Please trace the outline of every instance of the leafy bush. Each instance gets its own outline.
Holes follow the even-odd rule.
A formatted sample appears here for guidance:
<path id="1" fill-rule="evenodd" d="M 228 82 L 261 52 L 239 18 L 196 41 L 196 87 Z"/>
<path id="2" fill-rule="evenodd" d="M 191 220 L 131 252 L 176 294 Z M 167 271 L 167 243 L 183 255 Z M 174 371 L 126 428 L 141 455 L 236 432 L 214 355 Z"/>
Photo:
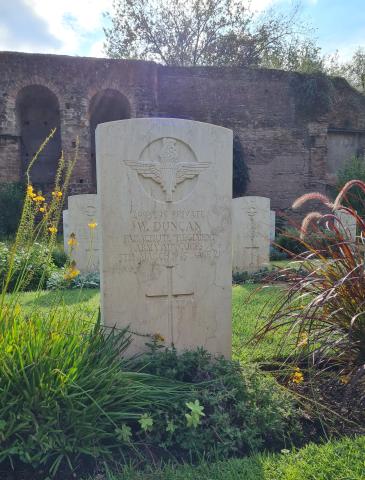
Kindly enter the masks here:
<path id="1" fill-rule="evenodd" d="M 270 249 L 270 260 L 273 261 L 278 261 L 285 260 L 288 258 L 288 254 L 284 251 L 274 246 L 271 246 Z"/>
<path id="2" fill-rule="evenodd" d="M 8 237 L 14 235 L 18 227 L 22 210 L 25 190 L 24 185 L 20 183 L 7 183 L 3 184 L 0 184 L 0 237 Z"/>
<path id="3" fill-rule="evenodd" d="M 66 252 L 64 251 L 63 246 L 57 245 L 53 248 L 51 255 L 52 255 L 52 257 L 53 263 L 59 268 L 64 267 L 66 264 L 68 260 L 68 256 Z"/>
<path id="4" fill-rule="evenodd" d="M 268 267 L 262 267 L 261 269 L 256 272 L 235 272 L 233 275 L 233 283 L 236 284 L 246 284 L 259 283 L 265 280 L 268 275 L 270 271 Z"/>
<path id="5" fill-rule="evenodd" d="M 277 449 L 284 445 L 291 435 L 298 432 L 295 416 L 295 407 L 292 398 L 278 386 L 275 380 L 251 365 L 240 368 L 239 364 L 220 358 L 214 358 L 202 349 L 177 354 L 175 350 L 152 348 L 151 353 L 141 359 L 137 365 L 145 372 L 169 379 L 185 382 L 196 387 L 191 395 L 191 401 L 203 410 L 197 427 L 191 428 L 185 414 L 189 415 L 186 400 L 181 400 L 163 409 L 151 404 L 149 412 L 153 422 L 152 429 L 138 438 L 167 451 L 175 457 L 192 459 L 207 458 L 222 458 L 236 454 L 241 455 L 257 449 L 268 448 Z"/>
<path id="6" fill-rule="evenodd" d="M 304 253 L 308 251 L 309 245 L 317 251 L 321 251 L 325 255 L 328 249 L 329 244 L 336 243 L 336 239 L 333 233 L 327 230 L 316 229 L 316 231 L 306 235 L 306 240 L 304 242 L 300 240 L 300 231 L 290 227 L 289 229 L 281 233 L 275 241 L 274 246 L 278 251 L 289 256 L 296 256 Z"/>
<path id="7" fill-rule="evenodd" d="M 364 157 L 360 157 L 354 156 L 346 162 L 344 164 L 337 173 L 337 184 L 334 192 L 337 195 L 348 181 L 356 179 L 363 181 L 365 181 L 365 161 Z M 365 217 L 365 196 L 361 189 L 355 186 L 347 195 L 348 198 L 344 198 L 343 204 L 351 207 L 358 212 L 360 216 Z"/>
<path id="8" fill-rule="evenodd" d="M 11 277 L 6 291 L 12 291 L 17 288 L 23 290 L 35 290 L 44 286 L 50 277 L 55 272 L 56 267 L 51 258 L 50 250 L 48 246 L 36 242 L 30 249 L 24 248 L 18 248 L 15 253 L 11 247 L 4 243 L 0 243 L 0 285 L 4 285 L 9 269 L 9 261 L 11 257 L 12 271 Z"/>
<path id="9" fill-rule="evenodd" d="M 100 274 L 97 272 L 92 272 L 88 273 L 80 274 L 73 278 L 69 280 L 65 279 L 65 275 L 66 269 L 63 269 L 52 272 L 47 282 L 47 289 L 54 290 L 65 288 L 75 289 L 76 288 L 100 288 Z"/>

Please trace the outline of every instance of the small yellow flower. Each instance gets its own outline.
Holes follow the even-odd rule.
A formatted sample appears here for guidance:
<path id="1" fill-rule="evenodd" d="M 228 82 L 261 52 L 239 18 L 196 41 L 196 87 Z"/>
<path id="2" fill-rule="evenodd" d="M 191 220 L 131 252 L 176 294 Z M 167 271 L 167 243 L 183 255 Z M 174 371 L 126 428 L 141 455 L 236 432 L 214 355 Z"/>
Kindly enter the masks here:
<path id="1" fill-rule="evenodd" d="M 90 222 L 92 223 L 88 223 L 88 227 L 91 229 L 95 229 L 96 228 L 98 224 L 95 222 Z"/>
<path id="2" fill-rule="evenodd" d="M 65 271 L 64 277 L 66 280 L 70 280 L 74 278 L 80 274 L 80 272 L 76 267 L 76 262 L 74 261 L 72 261 L 69 267 L 66 272 Z"/>
<path id="3" fill-rule="evenodd" d="M 58 191 L 53 191 L 52 194 L 53 197 L 57 198 L 61 198 L 63 194 L 62 192 L 57 190 Z"/>
<path id="4" fill-rule="evenodd" d="M 38 193 L 38 195 L 34 196 L 33 199 L 35 202 L 40 203 L 45 201 L 45 199 L 42 195 Z"/>
<path id="5" fill-rule="evenodd" d="M 161 342 L 162 344 L 165 340 L 165 339 L 161 334 L 157 333 L 156 332 L 153 336 L 153 340 L 156 342 Z"/>
<path id="6" fill-rule="evenodd" d="M 48 229 L 51 234 L 53 234 L 57 233 L 57 228 L 53 226 L 51 227 L 48 228 Z"/>
<path id="7" fill-rule="evenodd" d="M 31 198 L 33 198 L 37 195 L 34 192 L 33 187 L 32 185 L 28 185 L 27 188 L 27 195 Z"/>
<path id="8" fill-rule="evenodd" d="M 345 385 L 347 385 L 349 383 L 350 379 L 349 375 L 341 375 L 340 378 L 340 382 Z"/>
<path id="9" fill-rule="evenodd" d="M 78 244 L 78 242 L 77 242 L 75 233 L 71 233 L 68 241 L 68 245 L 72 247 L 79 245 Z"/>
<path id="10" fill-rule="evenodd" d="M 302 372 L 301 371 L 297 366 L 294 370 L 294 372 L 291 376 L 291 381 L 296 384 L 302 383 L 304 381 L 304 377 Z"/>
<path id="11" fill-rule="evenodd" d="M 299 342 L 297 344 L 298 347 L 303 347 L 308 345 L 308 336 L 305 332 L 301 334 L 299 338 Z"/>
<path id="12" fill-rule="evenodd" d="M 46 208 L 43 206 L 44 207 L 40 207 L 39 210 L 41 213 L 45 213 L 46 212 Z"/>

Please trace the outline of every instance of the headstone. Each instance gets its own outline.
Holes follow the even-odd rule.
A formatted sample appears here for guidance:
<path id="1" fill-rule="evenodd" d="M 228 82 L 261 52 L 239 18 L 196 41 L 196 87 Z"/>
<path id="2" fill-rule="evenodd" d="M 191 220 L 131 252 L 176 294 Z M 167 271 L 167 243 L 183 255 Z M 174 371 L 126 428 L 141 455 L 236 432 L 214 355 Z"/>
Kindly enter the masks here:
<path id="1" fill-rule="evenodd" d="M 99 230 L 96 200 L 96 194 L 83 194 L 68 197 L 68 223 L 69 235 L 74 233 L 77 241 L 77 245 L 73 247 L 72 253 L 72 257 L 76 262 L 77 267 L 82 273 L 99 272 L 100 241 L 99 238 Z M 95 228 L 91 227 L 97 224 Z"/>
<path id="2" fill-rule="evenodd" d="M 270 243 L 270 199 L 264 197 L 248 196 L 233 199 L 232 223 L 233 225 L 233 272 L 254 272 L 258 270 L 269 263 Z"/>
<path id="3" fill-rule="evenodd" d="M 338 227 L 343 230 L 345 234 L 349 239 L 354 240 L 356 239 L 357 231 L 357 225 L 356 218 L 352 215 L 344 211 L 338 210 L 335 214 L 339 221 L 338 223 Z"/>
<path id="4" fill-rule="evenodd" d="M 270 210 L 270 241 L 271 243 L 275 241 L 276 222 L 276 213 L 274 210 Z"/>
<path id="5" fill-rule="evenodd" d="M 64 249 L 66 253 L 67 253 L 69 249 L 68 246 L 69 234 L 68 215 L 68 210 L 64 210 L 63 213 L 63 233 Z"/>
<path id="6" fill-rule="evenodd" d="M 215 354 L 231 355 L 231 254 L 232 132 L 225 128 L 189 120 L 171 119 L 132 119 L 100 124 L 96 133 L 98 194 L 101 229 L 101 277 L 102 317 L 106 326 L 129 327 L 135 333 L 131 353 L 143 351 L 149 335 L 162 335 L 166 346 L 174 345 L 178 350 L 202 347 Z"/>

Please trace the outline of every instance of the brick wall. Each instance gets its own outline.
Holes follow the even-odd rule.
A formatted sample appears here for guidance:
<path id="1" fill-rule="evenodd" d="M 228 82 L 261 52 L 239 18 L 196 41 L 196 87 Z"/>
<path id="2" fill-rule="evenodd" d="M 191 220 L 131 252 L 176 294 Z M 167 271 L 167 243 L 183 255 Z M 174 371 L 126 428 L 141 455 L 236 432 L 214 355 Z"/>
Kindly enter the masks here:
<path id="1" fill-rule="evenodd" d="M 247 194 L 271 197 L 273 209 L 286 209 L 299 194 L 313 190 L 324 191 L 333 178 L 329 165 L 333 164 L 328 157 L 328 132 L 356 130 L 359 139 L 358 144 L 365 144 L 365 97 L 356 92 L 342 78 L 331 81 L 329 90 L 320 84 L 320 97 L 307 99 L 312 111 L 306 110 L 306 87 L 316 81 L 316 77 L 272 70 L 264 70 L 205 67 L 186 68 L 160 66 L 150 62 L 130 61 L 2 52 L 0 56 L 0 182 L 19 180 L 22 176 L 22 164 L 20 156 L 20 120 L 17 116 L 17 98 L 22 88 L 29 85 L 44 85 L 55 94 L 59 103 L 62 147 L 66 155 L 72 155 L 76 136 L 80 139 L 80 156 L 73 175 L 72 193 L 91 193 L 95 191 L 91 153 L 90 123 L 90 105 L 94 96 L 104 89 L 113 89 L 123 94 L 129 101 L 131 117 L 156 116 L 171 116 L 209 122 L 231 128 L 240 137 L 251 178 Z"/>

